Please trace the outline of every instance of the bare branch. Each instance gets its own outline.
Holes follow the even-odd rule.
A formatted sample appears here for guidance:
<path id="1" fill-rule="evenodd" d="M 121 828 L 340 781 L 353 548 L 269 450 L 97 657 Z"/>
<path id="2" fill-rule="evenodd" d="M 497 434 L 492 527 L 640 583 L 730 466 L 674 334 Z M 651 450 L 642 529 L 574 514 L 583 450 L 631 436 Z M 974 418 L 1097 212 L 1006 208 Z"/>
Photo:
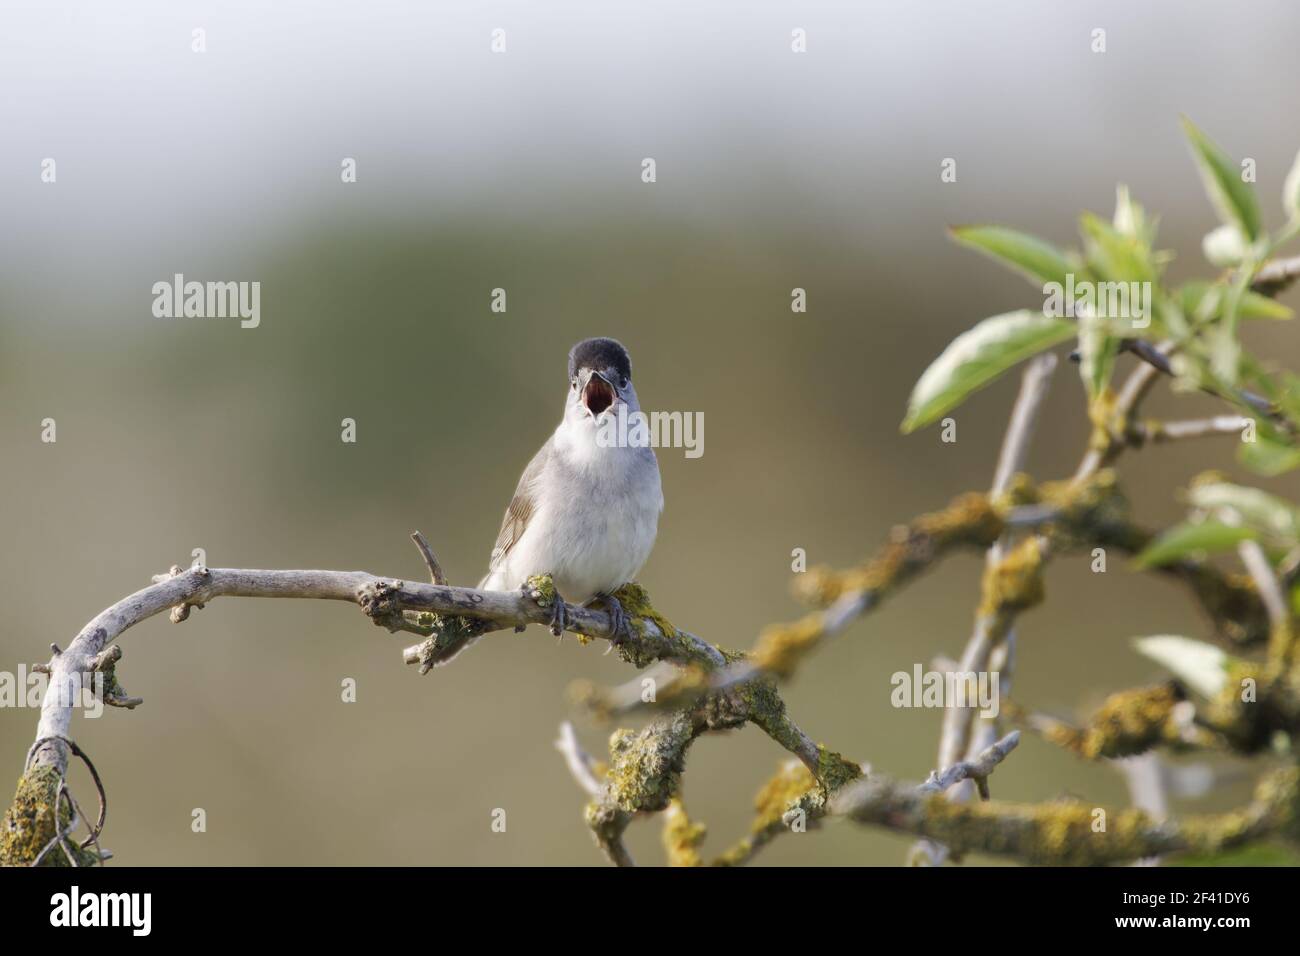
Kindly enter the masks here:
<path id="1" fill-rule="evenodd" d="M 1284 259 L 1274 259 L 1264 264 L 1256 273 L 1251 284 L 1251 290 L 1268 296 L 1275 296 L 1291 285 L 1300 275 L 1300 256 Z"/>
<path id="2" fill-rule="evenodd" d="M 1147 753 L 1111 761 L 1125 779 L 1132 804 L 1149 815 L 1157 823 L 1168 817 L 1168 802 L 1160 755 L 1153 750 Z M 1159 865 L 1160 857 L 1151 857 L 1138 861 L 1138 865 L 1150 866 Z"/>
<path id="3" fill-rule="evenodd" d="M 1023 469 L 1036 421 L 1051 384 L 1051 378 L 1057 364 L 1055 354 L 1047 353 L 1030 362 L 1023 374 L 1019 393 L 1012 409 L 990 492 L 991 497 L 1002 496 L 1010 487 L 1014 475 Z M 987 669 L 992 652 L 1000 649 L 1002 666 L 1010 668 L 1014 666 L 1014 655 L 1008 648 L 1015 634 L 1009 626 L 996 643 L 991 643 L 990 628 L 993 622 L 989 615 L 980 614 L 957 669 L 962 672 L 977 672 Z M 965 747 L 973 710 L 950 708 L 946 714 L 939 748 L 940 766 L 959 760 Z M 986 552 L 986 574 L 993 574 L 1006 557 L 1008 535 L 1002 535 Z M 1045 548 L 1040 543 L 1039 556 L 1045 555 Z"/>
<path id="4" fill-rule="evenodd" d="M 448 582 L 444 573 L 425 536 L 418 530 L 409 535 L 419 550 L 430 573 L 431 582 L 436 585 L 444 585 Z"/>
<path id="5" fill-rule="evenodd" d="M 1157 373 L 1172 376 L 1174 372 L 1167 354 L 1170 347 L 1167 343 L 1158 347 L 1139 340 L 1130 340 L 1125 351 L 1130 351 L 1143 361 L 1152 371 L 1145 374 L 1153 380 L 1158 377 Z M 1265 397 L 1246 389 L 1236 389 L 1224 394 L 1209 386 L 1203 386 L 1201 390 L 1207 393 L 1247 407 L 1266 417 L 1278 419 L 1278 407 Z M 1136 403 L 1131 403 L 1124 408 L 1125 413 L 1136 410 Z M 1150 388 L 1145 380 L 1141 380 L 1143 388 Z M 1120 404 L 1124 404 L 1125 394 L 1121 394 Z"/>
<path id="6" fill-rule="evenodd" d="M 1289 617 L 1286 598 L 1271 565 L 1260 544 L 1253 540 L 1246 540 L 1238 545 L 1239 556 L 1254 582 L 1274 628 L 1285 627 Z"/>
<path id="7" fill-rule="evenodd" d="M 1008 427 L 1002 445 L 991 488 L 991 495 L 1000 495 L 1008 489 L 1015 474 L 1023 470 L 1038 417 L 1051 385 L 1052 376 L 1058 363 L 1056 355 L 1049 352 L 1037 357 L 1026 366 L 1017 398 L 1013 406 Z"/>
<path id="8" fill-rule="evenodd" d="M 555 742 L 555 747 L 564 757 L 567 766 L 578 785 L 589 795 L 593 797 L 599 796 L 603 787 L 597 772 L 594 759 L 581 747 L 571 722 L 563 721 L 559 729 L 559 736 Z"/>
<path id="9" fill-rule="evenodd" d="M 1257 540 L 1246 540 L 1237 545 L 1239 556 L 1254 582 L 1268 613 L 1271 629 L 1268 653 L 1268 666 L 1267 676 L 1270 682 L 1281 676 L 1292 665 L 1296 650 L 1298 634 L 1293 623 L 1288 601 L 1280 580 L 1263 548 Z"/>
<path id="10" fill-rule="evenodd" d="M 1137 445 L 1145 443 L 1163 443 L 1186 439 L 1232 435 L 1239 437 L 1251 423 L 1252 419 L 1240 416 L 1224 415 L 1202 419 L 1178 421 L 1135 423 L 1130 430 L 1130 443 Z"/>
<path id="11" fill-rule="evenodd" d="M 1023 469 L 1037 417 L 1048 392 L 1057 362 L 1054 354 L 1047 353 L 1030 363 L 1023 373 L 1020 390 L 1012 409 L 990 492 L 991 496 L 1000 496 L 1008 492 L 1015 474 Z M 999 694 L 1009 693 L 1015 661 L 1015 630 L 1009 624 L 1000 636 L 991 633 L 997 618 L 981 612 L 955 670 L 963 674 L 990 670 L 1000 683 Z M 939 763 L 956 765 L 962 754 L 975 755 L 993 744 L 998 728 L 996 718 L 979 719 L 973 709 L 956 707 L 950 704 L 945 711 L 939 745 Z M 923 840 L 912 851 L 913 860 L 940 866 L 947 853 L 944 847 Z M 1004 534 L 986 552 L 986 575 L 994 574 L 1006 556 L 1008 536 Z M 949 796 L 959 802 L 969 798 L 970 787 L 962 787 Z M 1045 540 L 1040 540 L 1038 547 L 1040 558 L 1047 553 Z"/>
<path id="12" fill-rule="evenodd" d="M 597 720 L 606 721 L 643 709 L 647 703 L 645 690 L 647 686 L 655 687 L 655 702 L 669 702 L 687 688 L 680 686 L 685 675 L 695 675 L 694 671 L 685 671 L 666 662 L 659 662 L 641 672 L 634 678 L 612 687 L 601 687 L 586 679 L 574 680 L 569 686 L 567 696 L 572 704 Z M 692 681 L 692 689 L 702 689 L 704 681 Z"/>
<path id="13" fill-rule="evenodd" d="M 1020 743 L 1020 731 L 1012 731 L 1003 738 L 982 751 L 973 759 L 953 764 L 941 772 L 932 771 L 926 781 L 917 787 L 917 793 L 942 793 L 957 783 L 967 780 L 973 780 L 980 786 L 981 794 L 984 799 L 988 798 L 986 787 L 984 782 L 996 766 L 1002 762 Z"/>

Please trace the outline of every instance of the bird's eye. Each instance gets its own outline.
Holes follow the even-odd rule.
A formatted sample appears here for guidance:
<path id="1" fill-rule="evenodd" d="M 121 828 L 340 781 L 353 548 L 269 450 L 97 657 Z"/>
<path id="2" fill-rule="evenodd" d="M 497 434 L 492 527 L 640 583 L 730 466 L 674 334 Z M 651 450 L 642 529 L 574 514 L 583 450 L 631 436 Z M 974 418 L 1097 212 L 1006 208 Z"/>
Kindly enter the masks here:
<path id="1" fill-rule="evenodd" d="M 628 378 L 620 378 L 620 389 L 626 389 L 628 382 Z"/>
<path id="2" fill-rule="evenodd" d="M 577 388 L 578 380 L 575 378 L 571 380 L 571 388 L 575 389 Z"/>

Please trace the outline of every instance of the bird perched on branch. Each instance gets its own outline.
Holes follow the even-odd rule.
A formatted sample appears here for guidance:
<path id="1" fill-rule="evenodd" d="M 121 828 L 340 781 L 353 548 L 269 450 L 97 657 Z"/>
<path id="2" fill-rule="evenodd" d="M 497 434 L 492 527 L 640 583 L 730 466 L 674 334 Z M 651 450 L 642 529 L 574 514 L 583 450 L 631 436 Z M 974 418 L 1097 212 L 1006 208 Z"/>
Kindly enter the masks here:
<path id="1" fill-rule="evenodd" d="M 509 590 L 521 587 L 532 598 L 528 577 L 550 574 L 556 589 L 550 625 L 553 634 L 561 635 L 567 623 L 565 600 L 581 606 L 599 600 L 611 617 L 615 643 L 629 636 L 627 617 L 613 592 L 634 578 L 652 551 L 663 502 L 657 459 L 649 443 L 613 443 L 599 436 L 607 417 L 640 413 L 628 351 L 611 338 L 591 338 L 576 344 L 569 353 L 565 408 L 560 424 L 524 470 L 506 513 L 480 589 Z M 473 642 L 469 639 L 437 662 L 443 664 Z"/>

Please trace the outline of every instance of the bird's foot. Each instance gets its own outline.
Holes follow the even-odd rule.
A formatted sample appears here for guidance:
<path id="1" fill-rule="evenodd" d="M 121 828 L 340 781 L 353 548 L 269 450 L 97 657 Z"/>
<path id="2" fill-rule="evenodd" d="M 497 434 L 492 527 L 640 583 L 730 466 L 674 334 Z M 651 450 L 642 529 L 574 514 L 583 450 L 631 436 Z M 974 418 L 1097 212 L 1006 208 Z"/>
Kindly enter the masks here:
<path id="1" fill-rule="evenodd" d="M 610 594 L 598 594 L 597 598 L 602 602 L 606 611 L 610 615 L 611 635 L 611 648 L 619 645 L 631 639 L 633 635 L 629 620 L 619 600 Z"/>
<path id="2" fill-rule="evenodd" d="M 531 577 L 523 584 L 521 589 L 525 597 L 543 608 L 550 607 L 551 611 L 549 627 L 553 635 L 561 637 L 570 622 L 566 603 L 555 588 L 550 574 Z"/>
<path id="3" fill-rule="evenodd" d="M 549 625 L 552 634 L 557 637 L 561 637 L 568 624 L 568 619 L 567 606 L 563 599 L 557 594 L 553 603 L 551 620 Z"/>

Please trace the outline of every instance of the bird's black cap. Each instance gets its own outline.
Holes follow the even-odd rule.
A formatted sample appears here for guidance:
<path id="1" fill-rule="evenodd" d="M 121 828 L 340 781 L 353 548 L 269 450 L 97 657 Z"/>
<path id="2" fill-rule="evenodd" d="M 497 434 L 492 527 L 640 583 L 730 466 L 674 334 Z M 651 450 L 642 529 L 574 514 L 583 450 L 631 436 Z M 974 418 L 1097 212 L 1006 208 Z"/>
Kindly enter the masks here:
<path id="1" fill-rule="evenodd" d="M 584 340 L 573 347 L 569 353 L 568 368 L 568 379 L 574 378 L 579 369 L 588 368 L 594 370 L 616 369 L 623 378 L 631 380 L 630 356 L 622 344 L 611 338 L 598 337 Z"/>

